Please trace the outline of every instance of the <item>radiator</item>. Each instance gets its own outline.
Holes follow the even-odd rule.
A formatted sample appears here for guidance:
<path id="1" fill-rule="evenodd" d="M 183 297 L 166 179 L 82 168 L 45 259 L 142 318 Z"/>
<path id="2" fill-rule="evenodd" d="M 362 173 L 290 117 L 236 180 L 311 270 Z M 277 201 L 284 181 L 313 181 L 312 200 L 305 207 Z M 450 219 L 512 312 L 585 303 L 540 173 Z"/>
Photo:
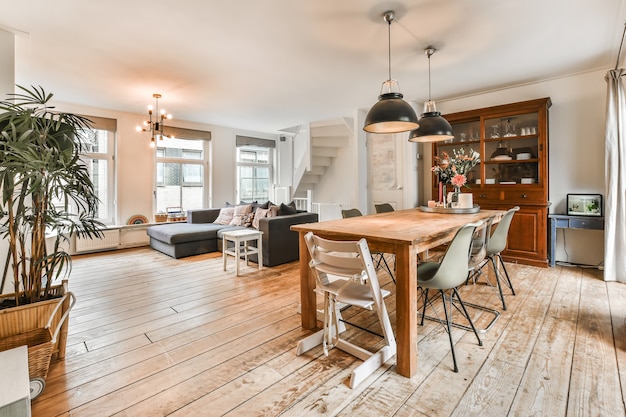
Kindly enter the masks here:
<path id="1" fill-rule="evenodd" d="M 332 203 L 313 203 L 312 211 L 318 214 L 319 222 L 338 219 L 342 219 L 341 210 L 341 205 Z"/>
<path id="2" fill-rule="evenodd" d="M 92 252 L 107 249 L 113 249 L 118 247 L 120 243 L 119 229 L 112 229 L 103 231 L 104 236 L 100 239 L 96 238 L 92 239 L 86 238 L 80 238 L 76 235 L 75 244 L 75 249 L 76 253 Z"/>
<path id="3" fill-rule="evenodd" d="M 275 187 L 274 192 L 274 200 L 278 205 L 282 203 L 287 204 L 291 201 L 291 189 L 288 185 L 284 187 Z"/>

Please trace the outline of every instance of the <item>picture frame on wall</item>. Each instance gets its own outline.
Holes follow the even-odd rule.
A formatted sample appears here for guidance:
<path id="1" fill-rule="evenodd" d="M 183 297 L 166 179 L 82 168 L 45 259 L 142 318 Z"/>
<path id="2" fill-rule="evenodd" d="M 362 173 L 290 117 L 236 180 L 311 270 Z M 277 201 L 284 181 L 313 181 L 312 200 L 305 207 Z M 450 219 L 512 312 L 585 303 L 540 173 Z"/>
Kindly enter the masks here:
<path id="1" fill-rule="evenodd" d="M 570 215 L 591 216 L 595 216 L 599 217 L 602 216 L 603 209 L 602 202 L 602 194 L 567 194 L 567 214 Z"/>

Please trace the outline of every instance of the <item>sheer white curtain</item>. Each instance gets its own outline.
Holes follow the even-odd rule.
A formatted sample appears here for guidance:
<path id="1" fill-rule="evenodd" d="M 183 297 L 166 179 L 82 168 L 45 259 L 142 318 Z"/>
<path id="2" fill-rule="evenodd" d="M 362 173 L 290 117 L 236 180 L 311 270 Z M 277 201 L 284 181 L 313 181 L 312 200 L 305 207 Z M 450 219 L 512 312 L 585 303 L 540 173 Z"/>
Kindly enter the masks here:
<path id="1" fill-rule="evenodd" d="M 608 72 L 606 77 L 607 85 L 606 129 L 605 136 L 605 191 L 606 196 L 605 215 L 605 242 L 604 275 L 605 281 L 615 281 L 626 282 L 626 94 L 622 80 L 624 69 L 616 69 Z"/>

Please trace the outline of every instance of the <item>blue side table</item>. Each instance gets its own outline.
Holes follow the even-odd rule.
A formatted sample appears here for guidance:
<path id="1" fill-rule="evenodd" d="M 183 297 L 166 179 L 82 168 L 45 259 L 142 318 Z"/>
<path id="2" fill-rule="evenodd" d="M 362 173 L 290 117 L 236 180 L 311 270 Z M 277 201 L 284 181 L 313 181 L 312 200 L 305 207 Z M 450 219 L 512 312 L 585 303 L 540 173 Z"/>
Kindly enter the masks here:
<path id="1" fill-rule="evenodd" d="M 604 217 L 594 216 L 584 216 L 557 214 L 549 214 L 550 230 L 549 261 L 550 267 L 555 267 L 555 256 L 556 232 L 557 228 L 576 229 L 604 230 Z"/>

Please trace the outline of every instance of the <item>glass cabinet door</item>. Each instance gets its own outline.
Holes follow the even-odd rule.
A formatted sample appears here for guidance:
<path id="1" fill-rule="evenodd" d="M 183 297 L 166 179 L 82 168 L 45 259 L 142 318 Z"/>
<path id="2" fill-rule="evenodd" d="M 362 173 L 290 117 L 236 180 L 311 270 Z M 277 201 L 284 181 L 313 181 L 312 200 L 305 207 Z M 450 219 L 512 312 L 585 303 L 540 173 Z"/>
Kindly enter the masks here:
<path id="1" fill-rule="evenodd" d="M 485 166 L 485 185 L 496 184 L 504 185 L 525 184 L 535 184 L 541 182 L 539 167 L 538 117 L 537 112 L 506 117 L 485 119 L 485 132 L 483 162 Z"/>
<path id="2" fill-rule="evenodd" d="M 479 119 L 460 123 L 452 123 L 454 138 L 446 141 L 437 143 L 436 150 L 436 155 L 440 163 L 450 158 L 460 155 L 470 156 L 475 152 L 481 154 L 482 161 L 481 146 L 481 124 Z M 481 180 L 481 176 L 480 163 L 465 173 L 467 181 L 466 186 L 473 184 L 480 184 Z M 438 180 L 435 176 L 435 182 Z"/>

